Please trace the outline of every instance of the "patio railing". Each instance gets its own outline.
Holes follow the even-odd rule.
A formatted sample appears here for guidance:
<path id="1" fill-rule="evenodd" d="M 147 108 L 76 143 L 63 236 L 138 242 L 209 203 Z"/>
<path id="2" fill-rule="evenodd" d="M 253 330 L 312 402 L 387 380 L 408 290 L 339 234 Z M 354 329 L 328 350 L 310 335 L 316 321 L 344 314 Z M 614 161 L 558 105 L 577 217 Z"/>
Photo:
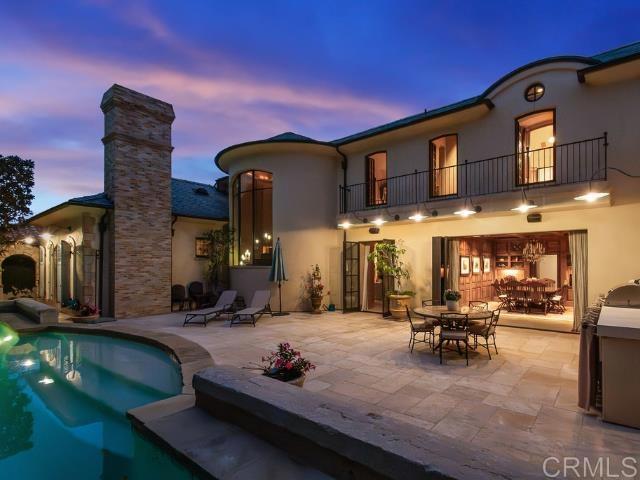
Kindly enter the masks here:
<path id="1" fill-rule="evenodd" d="M 422 171 L 416 170 L 412 173 L 378 180 L 339 187 L 340 201 L 340 213 L 439 201 L 455 198 L 475 197 L 519 190 L 571 184 L 606 179 L 607 153 L 607 132 L 603 136 L 519 153 L 515 153 L 474 161 L 465 161 L 456 165 Z"/>

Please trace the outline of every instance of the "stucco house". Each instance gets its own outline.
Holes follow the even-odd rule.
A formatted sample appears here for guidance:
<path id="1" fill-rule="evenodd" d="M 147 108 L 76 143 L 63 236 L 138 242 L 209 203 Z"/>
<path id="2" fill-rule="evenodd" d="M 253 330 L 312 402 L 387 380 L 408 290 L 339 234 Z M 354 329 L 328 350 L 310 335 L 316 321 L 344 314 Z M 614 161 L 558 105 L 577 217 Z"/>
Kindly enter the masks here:
<path id="1" fill-rule="evenodd" d="M 403 242 L 411 275 L 407 288 L 416 292 L 415 307 L 424 299 L 440 299 L 446 287 L 460 290 L 465 301 L 495 297 L 494 282 L 504 279 L 546 278 L 562 289 L 566 305 L 574 307 L 576 320 L 586 305 L 614 286 L 640 276 L 640 250 L 636 247 L 640 231 L 640 180 L 629 177 L 640 175 L 640 135 L 640 42 L 588 57 L 562 56 L 543 59 L 518 68 L 500 78 L 477 96 L 331 141 L 320 141 L 290 132 L 270 138 L 229 146 L 215 156 L 216 165 L 229 175 L 229 213 L 237 240 L 230 279 L 242 295 L 266 286 L 273 240 L 281 238 L 290 280 L 283 285 L 284 309 L 308 308 L 301 290 L 302 279 L 312 264 L 319 264 L 332 302 L 345 310 L 386 311 L 388 307 L 385 281 L 366 257 L 378 241 Z"/>
<path id="2" fill-rule="evenodd" d="M 58 305 L 70 298 L 98 306 L 102 316 L 119 318 L 169 312 L 171 307 L 171 285 L 176 284 L 187 285 L 195 280 L 205 283 L 206 258 L 202 257 L 203 235 L 208 231 L 218 229 L 228 222 L 227 186 L 225 177 L 213 185 L 171 178 L 171 126 L 175 115 L 171 105 L 115 84 L 103 96 L 101 108 L 105 115 L 104 158 L 104 191 L 93 195 L 74 198 L 31 217 L 28 224 L 38 227 L 40 235 L 12 247 L 28 250 L 36 263 L 37 296 Z"/>

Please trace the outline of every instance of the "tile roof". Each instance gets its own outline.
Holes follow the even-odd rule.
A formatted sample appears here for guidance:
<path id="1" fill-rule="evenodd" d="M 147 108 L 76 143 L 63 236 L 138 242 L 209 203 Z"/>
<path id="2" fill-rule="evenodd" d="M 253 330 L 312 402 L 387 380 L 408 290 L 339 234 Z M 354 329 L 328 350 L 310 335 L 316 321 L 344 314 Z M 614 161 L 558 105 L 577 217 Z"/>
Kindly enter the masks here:
<path id="1" fill-rule="evenodd" d="M 172 178 L 171 186 L 172 196 L 172 215 L 205 219 L 228 220 L 228 198 L 227 193 L 220 192 L 212 185 L 180 179 Z M 66 202 L 34 216 L 31 220 L 68 205 L 104 208 L 113 208 L 113 203 L 104 192 L 96 194 L 72 198 Z"/>

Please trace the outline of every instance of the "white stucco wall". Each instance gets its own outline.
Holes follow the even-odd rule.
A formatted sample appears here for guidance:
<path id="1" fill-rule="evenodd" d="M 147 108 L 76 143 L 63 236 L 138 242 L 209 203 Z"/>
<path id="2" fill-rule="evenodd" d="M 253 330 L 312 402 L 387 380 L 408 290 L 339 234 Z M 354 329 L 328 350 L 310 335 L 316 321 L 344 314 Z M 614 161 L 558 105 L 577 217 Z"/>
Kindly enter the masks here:
<path id="1" fill-rule="evenodd" d="M 179 217 L 173 226 L 172 249 L 172 284 L 180 284 L 187 288 L 189 283 L 196 281 L 203 282 L 206 286 L 205 271 L 207 260 L 204 258 L 197 258 L 195 255 L 195 238 L 204 236 L 207 231 L 220 229 L 226 222 L 192 219 L 183 217 Z"/>
<path id="2" fill-rule="evenodd" d="M 309 303 L 304 297 L 303 285 L 306 274 L 315 263 L 320 266 L 326 291 L 331 291 L 331 296 L 324 301 L 341 304 L 341 265 L 335 260 L 339 253 L 343 234 L 335 228 L 335 217 L 337 210 L 335 175 L 339 165 L 338 155 L 333 148 L 320 152 L 305 152 L 293 153 L 284 151 L 255 153 L 234 159 L 229 168 L 229 174 L 232 179 L 241 172 L 251 169 L 259 169 L 273 173 L 273 241 L 280 237 L 284 255 L 288 280 L 282 285 L 283 309 L 296 311 L 309 309 Z M 273 308 L 277 308 L 277 287 L 272 285 Z M 262 278 L 264 270 L 254 269 L 255 274 Z M 247 276 L 234 273 L 233 278 L 239 279 Z M 237 285 L 238 290 L 244 290 L 243 285 Z M 262 281 L 257 279 L 253 284 L 258 284 Z M 248 303 L 251 296 L 245 294 Z"/>

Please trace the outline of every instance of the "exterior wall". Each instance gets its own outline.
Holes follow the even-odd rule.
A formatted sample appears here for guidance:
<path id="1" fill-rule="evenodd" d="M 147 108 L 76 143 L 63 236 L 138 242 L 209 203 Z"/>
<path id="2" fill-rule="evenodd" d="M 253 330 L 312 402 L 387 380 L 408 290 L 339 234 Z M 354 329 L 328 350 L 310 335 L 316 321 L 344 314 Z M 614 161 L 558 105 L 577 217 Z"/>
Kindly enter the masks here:
<path id="1" fill-rule="evenodd" d="M 348 152 L 349 162 L 347 184 L 365 182 L 365 155 L 373 151 L 386 150 L 388 154 L 388 177 L 427 170 L 429 160 L 428 144 L 430 139 L 446 134 L 458 133 L 458 158 L 460 163 L 515 153 L 515 118 L 534 111 L 555 108 L 556 116 L 556 145 L 598 137 L 607 131 L 609 136 L 608 165 L 637 172 L 637 153 L 640 143 L 636 133 L 640 118 L 640 81 L 636 79 L 597 87 L 578 83 L 576 71 L 582 64 L 556 63 L 540 66 L 520 73 L 497 88 L 489 96 L 495 107 L 476 120 L 461 124 L 435 127 L 429 125 L 442 125 L 443 121 L 429 123 L 403 130 L 389 133 L 343 146 L 341 150 Z M 534 104 L 526 101 L 523 94 L 527 86 L 538 81 L 542 82 L 546 88 L 544 96 Z M 633 183 L 615 173 L 610 175 L 610 183 L 625 190 Z M 630 201 L 619 188 L 618 200 Z M 337 176 L 337 185 L 344 183 L 340 172 Z"/>
<path id="2" fill-rule="evenodd" d="M 640 251 L 637 247 L 637 239 L 640 235 L 640 223 L 632 220 L 638 218 L 640 203 L 617 206 L 605 207 L 595 206 L 563 211 L 544 212 L 542 223 L 527 223 L 525 215 L 504 214 L 487 217 L 479 215 L 465 219 L 437 220 L 428 220 L 418 224 L 385 224 L 378 235 L 371 235 L 366 228 L 352 228 L 347 233 L 348 241 L 359 241 L 385 239 L 402 240 L 407 251 L 405 261 L 411 271 L 411 279 L 407 288 L 416 291 L 415 306 L 419 306 L 420 299 L 431 298 L 432 266 L 432 247 L 431 238 L 435 236 L 454 237 L 479 235 L 574 230 L 588 230 L 588 279 L 589 303 L 612 288 L 631 279 L 640 278 Z"/>
<path id="3" fill-rule="evenodd" d="M 282 286 L 283 310 L 309 310 L 309 302 L 304 296 L 303 284 L 307 273 L 316 263 L 320 266 L 325 284 L 325 292 L 330 290 L 331 296 L 324 301 L 341 305 L 341 269 L 339 256 L 342 234 L 335 227 L 335 217 L 337 210 L 335 177 L 340 165 L 337 154 L 287 153 L 256 154 L 236 159 L 231 163 L 229 171 L 231 179 L 245 170 L 258 169 L 273 173 L 273 241 L 280 237 L 288 280 Z M 244 267 L 237 267 L 232 273 L 232 288 L 244 289 L 238 279 L 253 285 L 261 285 L 268 270 L 253 267 L 242 273 L 234 271 Z M 272 308 L 278 308 L 277 287 L 272 285 Z M 255 281 L 246 279 L 249 271 L 257 276 Z M 253 292 L 243 295 L 248 303 Z"/>
<path id="4" fill-rule="evenodd" d="M 114 253 L 112 259 L 114 317 L 120 318 L 170 312 L 171 267 L 171 191 L 171 125 L 175 117 L 171 105 L 114 84 L 104 95 L 101 106 L 105 116 L 105 136 L 103 140 L 105 152 L 105 191 L 114 203 L 114 213 L 111 219 L 110 251 Z"/>
<path id="5" fill-rule="evenodd" d="M 40 289 L 40 254 L 38 245 L 28 245 L 21 242 L 16 242 L 16 243 L 9 245 L 0 257 L 0 300 L 7 298 L 9 296 L 3 293 L 3 286 L 1 272 L 2 274 L 2 262 L 7 258 L 14 255 L 24 255 L 30 257 L 35 263 L 35 286 L 33 290 L 33 295 L 37 296 Z"/>
<path id="6" fill-rule="evenodd" d="M 195 256 L 195 241 L 196 237 L 204 236 L 207 231 L 220 229 L 226 222 L 191 219 L 180 217 L 173 225 L 172 248 L 172 276 L 171 283 L 184 285 L 186 289 L 189 283 L 196 281 L 207 283 L 205 275 L 205 271 L 207 262 L 206 258 L 199 258 Z"/>
<path id="7" fill-rule="evenodd" d="M 97 305 L 96 277 L 98 256 L 98 223 L 103 212 L 97 208 L 90 211 L 82 212 L 58 222 L 44 226 L 43 230 L 50 234 L 50 238 L 46 240 L 40 238 L 38 273 L 42 279 L 39 289 L 39 296 L 49 303 L 59 305 L 70 298 L 77 299 L 83 304 Z M 58 286 L 62 277 L 68 279 L 68 288 L 65 294 L 61 294 L 61 290 Z M 68 253 L 63 260 L 59 253 L 63 241 L 68 248 Z"/>

